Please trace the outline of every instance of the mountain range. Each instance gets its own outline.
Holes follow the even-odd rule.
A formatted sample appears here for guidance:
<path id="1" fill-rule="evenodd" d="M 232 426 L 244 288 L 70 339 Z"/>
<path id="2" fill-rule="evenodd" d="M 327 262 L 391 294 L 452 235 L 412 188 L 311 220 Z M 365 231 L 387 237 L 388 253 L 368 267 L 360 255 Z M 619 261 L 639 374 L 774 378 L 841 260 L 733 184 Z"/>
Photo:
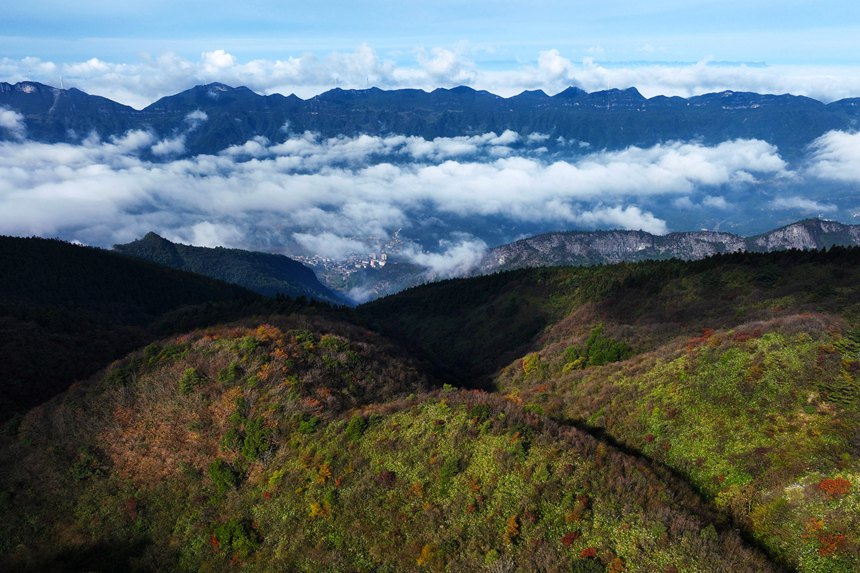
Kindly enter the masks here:
<path id="1" fill-rule="evenodd" d="M 393 134 L 421 136 L 425 138 L 448 137 L 512 130 L 522 135 L 545 134 L 545 145 L 548 149 L 574 155 L 585 149 L 620 149 L 632 146 L 649 146 L 670 140 L 698 140 L 708 144 L 741 138 L 759 138 L 778 146 L 783 157 L 797 160 L 807 145 L 829 130 L 855 130 L 860 116 L 860 98 L 850 98 L 826 104 L 806 97 L 726 91 L 687 98 L 658 96 L 646 99 L 634 88 L 586 92 L 573 86 L 551 97 L 542 91 L 529 91 L 507 98 L 462 86 L 428 92 L 413 89 L 383 90 L 376 88 L 353 90 L 334 89 L 305 100 L 293 95 L 260 95 L 245 87 L 233 87 L 218 83 L 196 86 L 179 94 L 163 97 L 140 111 L 76 89 L 62 89 L 34 82 L 0 83 L 0 105 L 23 114 L 29 138 L 49 142 L 77 141 L 96 131 L 103 139 L 135 129 L 149 130 L 165 138 L 184 132 L 186 154 L 214 153 L 261 135 L 272 141 L 283 141 L 288 132 L 299 133 L 309 130 L 327 136 L 362 134 Z M 207 120 L 188 124 L 189 113 L 204 112 Z"/>
<path id="2" fill-rule="evenodd" d="M 745 238 L 730 233 L 711 231 L 677 232 L 664 235 L 654 235 L 646 232 L 617 230 L 609 231 L 546 233 L 493 248 L 485 255 L 476 268 L 475 273 L 482 274 L 518 268 L 567 265 L 587 265 L 675 258 L 685 260 L 697 260 L 717 254 L 740 252 L 764 252 L 792 249 L 824 249 L 835 245 L 850 246 L 860 245 L 860 225 L 850 225 L 818 219 L 807 219 L 758 235 Z"/>
<path id="3" fill-rule="evenodd" d="M 725 232 L 709 231 L 678 232 L 665 235 L 655 235 L 642 231 L 577 231 L 546 233 L 497 246 L 487 251 L 474 267 L 464 270 L 463 276 L 474 276 L 508 270 L 535 267 L 606 264 L 664 259 L 699 260 L 713 255 L 740 252 L 766 252 L 782 250 L 818 250 L 836 246 L 860 246 L 860 226 L 818 219 L 807 219 L 761 234 L 747 238 Z M 388 295 L 431 280 L 425 269 L 400 258 L 396 253 L 392 254 L 389 263 L 383 266 L 356 266 L 343 261 L 312 262 L 310 268 L 284 255 L 235 249 L 197 247 L 174 243 L 151 232 L 139 240 L 113 247 L 115 251 L 162 265 L 199 274 L 241 286 L 265 296 L 305 297 L 334 304 L 353 304 L 348 295 L 350 289 L 360 286 L 373 298 Z M 325 281 L 332 281 L 324 285 L 315 273 Z"/>

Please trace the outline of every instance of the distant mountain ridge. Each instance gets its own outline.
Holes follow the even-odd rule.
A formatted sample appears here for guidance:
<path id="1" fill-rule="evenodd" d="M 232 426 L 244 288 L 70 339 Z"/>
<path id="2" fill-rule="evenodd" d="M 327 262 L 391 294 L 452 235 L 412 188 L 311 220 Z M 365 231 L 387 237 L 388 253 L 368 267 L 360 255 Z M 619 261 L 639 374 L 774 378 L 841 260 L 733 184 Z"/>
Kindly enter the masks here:
<path id="1" fill-rule="evenodd" d="M 293 298 L 304 297 L 336 304 L 347 304 L 347 300 L 322 284 L 311 269 L 294 260 L 282 255 L 219 247 L 215 248 L 198 247 L 174 243 L 152 232 L 134 242 L 114 246 L 115 251 L 173 268 L 192 272 L 241 286 L 265 296 L 285 295 Z"/>
<path id="2" fill-rule="evenodd" d="M 508 98 L 462 86 L 428 92 L 415 89 L 384 90 L 377 88 L 350 91 L 337 88 L 305 100 L 293 95 L 260 95 L 245 87 L 233 87 L 219 83 L 201 85 L 157 101 L 140 111 L 76 89 L 61 89 L 34 82 L 0 83 L 0 104 L 23 114 L 29 138 L 45 142 L 74 141 L 94 131 L 105 137 L 119 135 L 131 129 L 146 129 L 164 137 L 187 130 L 186 115 L 198 110 L 207 113 L 207 120 L 186 135 L 187 154 L 214 153 L 259 135 L 278 142 L 287 137 L 285 125 L 293 132 L 314 131 L 326 136 L 364 134 L 402 134 L 431 138 L 513 130 L 519 134 L 542 133 L 550 136 L 543 145 L 551 149 L 563 149 L 570 141 L 588 143 L 591 149 L 621 149 L 632 145 L 649 146 L 665 141 L 697 139 L 709 144 L 739 138 L 759 138 L 778 146 L 783 157 L 797 158 L 811 141 L 832 129 L 855 129 L 860 119 L 860 98 L 845 99 L 827 104 L 807 97 L 727 91 L 686 98 L 660 96 L 645 98 L 634 88 L 588 92 L 573 86 L 551 97 L 542 91 L 527 91 Z"/>
<path id="3" fill-rule="evenodd" d="M 660 236 L 641 231 L 629 231 L 559 232 L 542 234 L 493 248 L 483 258 L 473 274 L 486 274 L 498 271 L 541 266 L 587 265 L 637 261 L 641 260 L 678 258 L 684 260 L 696 260 L 719 254 L 745 251 L 760 252 L 794 249 L 824 249 L 835 245 L 850 246 L 860 245 L 860 225 L 850 225 L 818 219 L 806 219 L 756 236 L 745 238 L 730 233 L 709 231 L 678 232 Z"/>

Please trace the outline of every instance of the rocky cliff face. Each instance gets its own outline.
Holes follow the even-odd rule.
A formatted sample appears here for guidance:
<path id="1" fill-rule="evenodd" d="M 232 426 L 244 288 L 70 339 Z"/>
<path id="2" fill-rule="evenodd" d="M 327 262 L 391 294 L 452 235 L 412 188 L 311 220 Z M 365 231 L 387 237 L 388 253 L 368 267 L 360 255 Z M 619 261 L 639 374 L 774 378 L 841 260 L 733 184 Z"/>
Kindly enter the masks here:
<path id="1" fill-rule="evenodd" d="M 748 239 L 748 249 L 756 251 L 768 251 L 790 249 L 817 249 L 829 247 L 835 245 L 860 245 L 860 225 L 846 225 L 836 222 L 813 219 L 798 222 L 755 237 Z"/>
<path id="2" fill-rule="evenodd" d="M 744 238 L 730 233 L 705 231 L 675 233 L 659 236 L 641 231 L 560 232 L 540 235 L 497 247 L 489 251 L 476 270 L 476 274 L 485 274 L 503 270 L 540 266 L 585 265 L 656 259 L 676 258 L 686 260 L 696 260 L 717 254 L 744 251 L 762 252 L 792 249 L 820 249 L 838 245 L 860 245 L 860 225 L 847 225 L 837 222 L 812 219 L 802 221 L 754 237 Z"/>

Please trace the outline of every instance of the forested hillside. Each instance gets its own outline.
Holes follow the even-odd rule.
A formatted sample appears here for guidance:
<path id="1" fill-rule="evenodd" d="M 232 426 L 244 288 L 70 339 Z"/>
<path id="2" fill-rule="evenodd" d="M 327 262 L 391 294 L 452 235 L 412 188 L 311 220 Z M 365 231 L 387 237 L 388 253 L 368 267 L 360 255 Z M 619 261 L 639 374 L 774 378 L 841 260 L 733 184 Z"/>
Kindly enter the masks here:
<path id="1" fill-rule="evenodd" d="M 52 571 L 577 571 L 754 571 L 845 572 L 860 569 L 860 292 L 860 249 L 833 248 L 828 251 L 722 255 L 696 262 L 664 261 L 604 266 L 531 269 L 426 285 L 352 310 L 310 306 L 274 307 L 248 300 L 243 319 L 160 338 L 32 410 L 0 438 L 0 500 L 5 518 L 0 525 L 0 563 L 7 570 Z"/>
<path id="2" fill-rule="evenodd" d="M 409 341 L 443 373 L 457 379 L 462 364 L 487 385 L 529 411 L 578 428 L 674 470 L 767 550 L 775 562 L 796 571 L 852 571 L 860 567 L 860 524 L 857 520 L 860 434 L 860 249 L 833 248 L 829 251 L 723 255 L 693 263 L 670 261 L 585 268 L 554 268 L 504 273 L 463 283 L 455 281 L 415 290 L 367 305 L 360 310 L 382 331 Z M 471 292 L 482 280 L 488 295 L 475 305 Z M 543 317 L 531 330 L 522 317 Z M 503 341 L 495 333 L 512 332 L 519 334 Z M 421 292 L 433 293 L 427 303 Z"/>
<path id="3" fill-rule="evenodd" d="M 31 412 L 2 452 L 6 473 L 1 484 L 7 517 L 0 526 L 1 547 L 7 567 L 34 570 L 278 570 L 313 571 L 572 570 L 576 571 L 688 569 L 702 563 L 705 571 L 775 571 L 762 554 L 745 543 L 694 491 L 663 469 L 600 442 L 577 429 L 552 423 L 499 396 L 450 389 L 427 394 L 427 379 L 393 347 L 366 330 L 303 316 L 259 319 L 163 341 L 112 365 L 104 374 Z"/>
<path id="4" fill-rule="evenodd" d="M 145 262 L 99 249 L 78 246 L 55 240 L 32 238 L 0 237 L 0 354 L 4 361 L 0 395 L 0 419 L 34 405 L 67 387 L 72 381 L 89 376 L 109 362 L 145 343 L 151 338 L 193 326 L 207 314 L 213 315 L 216 306 L 224 308 L 237 303 L 242 306 L 255 299 L 255 295 L 239 287 Z"/>
<path id="5" fill-rule="evenodd" d="M 300 263 L 285 256 L 271 253 L 254 252 L 237 249 L 196 247 L 171 242 L 153 233 L 149 233 L 141 239 L 125 244 L 114 246 L 114 251 L 176 269 L 192 272 L 241 286 L 268 297 L 284 296 L 293 298 L 304 297 L 336 304 L 345 304 L 347 300 L 320 283 L 313 271 Z"/>

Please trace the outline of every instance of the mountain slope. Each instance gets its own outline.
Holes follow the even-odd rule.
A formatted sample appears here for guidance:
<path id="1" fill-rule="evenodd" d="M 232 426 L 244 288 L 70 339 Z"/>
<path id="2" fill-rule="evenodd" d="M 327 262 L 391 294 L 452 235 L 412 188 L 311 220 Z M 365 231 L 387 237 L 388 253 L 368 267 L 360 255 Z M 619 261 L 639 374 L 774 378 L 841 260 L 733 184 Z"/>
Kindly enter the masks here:
<path id="1" fill-rule="evenodd" d="M 860 414 L 860 250 L 835 247 L 826 252 L 733 253 L 695 262 L 659 261 L 580 268 L 546 268 L 516 271 L 418 288 L 359 307 L 359 312 L 380 331 L 407 341 L 445 373 L 467 372 L 485 376 L 488 384 L 528 410 L 585 430 L 673 469 L 729 516 L 734 524 L 760 542 L 776 561 L 797 572 L 850 571 L 860 568 L 860 526 L 855 509 L 860 501 L 860 463 L 857 458 Z M 527 309 L 526 315 L 540 316 L 540 327 L 527 331 L 516 314 L 505 313 L 516 301 Z M 494 332 L 509 332 L 505 340 Z"/>
<path id="2" fill-rule="evenodd" d="M 808 219 L 747 239 L 747 250 L 760 252 L 790 249 L 819 249 L 828 248 L 835 245 L 848 246 L 855 246 L 860 245 L 860 225 L 847 225 L 832 221 L 817 219 Z"/>
<path id="3" fill-rule="evenodd" d="M 313 271 L 300 263 L 282 255 L 223 248 L 206 248 L 173 243 L 153 233 L 149 233 L 144 237 L 131 243 L 113 246 L 115 251 L 170 267 L 195 273 L 238 285 L 266 296 L 284 295 L 294 298 L 301 296 L 337 304 L 345 304 L 345 299 L 330 290 L 318 281 Z"/>
<path id="4" fill-rule="evenodd" d="M 45 141 L 65 141 L 71 136 L 73 140 L 85 137 L 94 132 L 104 135 L 120 135 L 135 125 L 136 110 L 103 97 L 90 95 L 77 89 L 61 89 L 34 82 L 20 82 L 13 85 L 0 81 L 0 107 L 5 106 L 22 113 L 26 119 L 28 136 Z M 0 138 L 4 137 L 6 133 L 0 132 Z"/>
<path id="5" fill-rule="evenodd" d="M 0 349 L 4 370 L 0 395 L 0 419 L 33 405 L 62 390 L 75 380 L 89 375 L 114 359 L 151 339 L 155 330 L 174 331 L 214 311 L 218 305 L 246 305 L 257 296 L 242 288 L 188 273 L 177 271 L 107 251 L 51 240 L 32 238 L 0 237 Z M 183 315 L 184 309 L 196 309 L 194 313 Z"/>
<path id="6" fill-rule="evenodd" d="M 860 246 L 860 225 L 850 225 L 817 219 L 806 219 L 754 237 L 744 238 L 729 233 L 706 231 L 670 233 L 660 236 L 641 231 L 562 232 L 542 234 L 493 248 L 483 258 L 474 272 L 483 274 L 512 269 L 543 266 L 586 265 L 674 258 L 685 260 L 695 260 L 718 254 L 746 251 L 759 252 L 792 249 L 824 249 L 835 245 L 848 246 Z"/>
<path id="7" fill-rule="evenodd" d="M 28 414 L 15 438 L 0 442 L 0 461 L 10 471 L 0 474 L 4 519 L 0 525 L 0 561 L 8 570 L 251 571 L 507 571 L 511 570 L 634 571 L 780 571 L 744 541 L 687 487 L 668 472 L 597 441 L 582 432 L 543 421 L 500 397 L 451 390 L 427 395 L 424 377 L 389 343 L 361 328 L 295 315 L 253 321 L 195 332 L 131 355 L 96 378 Z"/>

